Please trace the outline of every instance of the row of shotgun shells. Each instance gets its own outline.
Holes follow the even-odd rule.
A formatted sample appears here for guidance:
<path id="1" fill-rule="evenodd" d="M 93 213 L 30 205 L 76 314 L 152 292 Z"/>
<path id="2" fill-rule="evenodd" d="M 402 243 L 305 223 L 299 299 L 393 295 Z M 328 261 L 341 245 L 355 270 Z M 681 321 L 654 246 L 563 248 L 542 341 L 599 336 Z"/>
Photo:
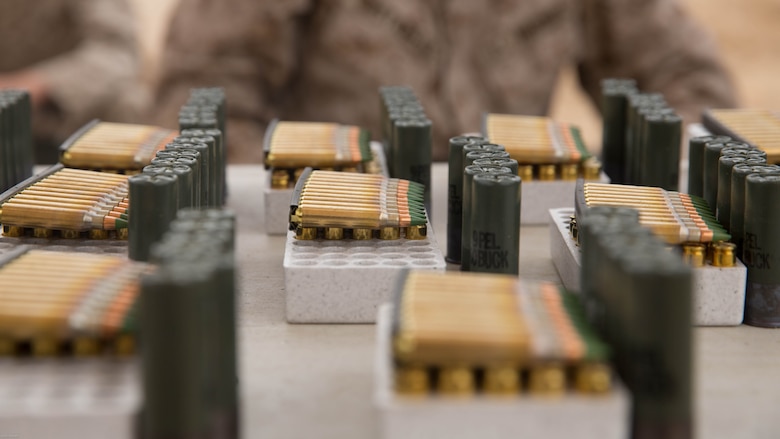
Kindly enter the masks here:
<path id="1" fill-rule="evenodd" d="M 702 122 L 706 129 L 716 135 L 725 135 L 739 141 L 748 143 L 766 152 L 770 163 L 780 163 L 780 114 L 774 111 L 759 109 L 710 109 L 703 113 Z"/>
<path id="2" fill-rule="evenodd" d="M 740 256 L 743 248 L 746 199 L 746 178 L 752 174 L 778 174 L 780 167 L 768 164 L 766 153 L 746 143 L 733 141 L 729 136 L 699 136 L 689 140 L 690 154 L 689 193 L 703 197 L 709 204 L 712 213 L 718 220 L 732 235 Z"/>
<path id="3" fill-rule="evenodd" d="M 94 119 L 75 133 L 60 146 L 60 160 L 66 167 L 85 169 L 117 172 L 131 174 L 139 172 L 142 168 L 150 163 L 156 152 L 162 149 L 176 134 L 173 130 L 147 125 L 102 122 Z"/>
<path id="4" fill-rule="evenodd" d="M 187 209 L 179 211 L 168 232 L 152 251 L 152 260 L 159 265 L 157 271 L 141 279 L 139 322 L 143 331 L 141 335 L 143 407 L 140 419 L 140 437 L 238 437 L 238 380 L 236 358 L 236 330 L 235 217 L 231 212 L 214 209 Z"/>
<path id="5" fill-rule="evenodd" d="M 668 107 L 663 95 L 656 93 L 640 93 L 634 80 L 610 78 L 602 81 L 602 110 L 603 118 L 602 159 L 605 171 L 613 183 L 660 187 L 669 190 L 678 190 L 680 144 L 682 136 L 682 119 L 672 108 Z"/>
<path id="6" fill-rule="evenodd" d="M 23 90 L 13 89 L 0 89 L 0 193 L 31 176 L 33 168 L 33 148 L 31 122 L 31 103 L 29 93 Z"/>
<path id="7" fill-rule="evenodd" d="M 689 184 L 691 193 L 701 193 L 710 204 L 710 214 L 718 219 L 734 238 L 726 261 L 732 258 L 731 254 L 739 256 L 747 268 L 746 300 L 744 322 L 755 326 L 780 327 L 780 269 L 772 261 L 773 255 L 780 253 L 780 237 L 776 225 L 780 219 L 777 201 L 780 197 L 780 166 L 767 164 L 767 153 L 746 143 L 732 141 L 729 136 L 717 135 L 690 139 L 690 164 Z M 721 262 L 715 246 L 710 254 L 714 264 Z M 690 249 L 688 253 L 696 252 L 697 258 L 702 249 Z M 721 117 L 725 119 L 729 112 L 722 112 Z"/>
<path id="8" fill-rule="evenodd" d="M 427 218 L 423 202 L 423 188 L 419 183 L 376 175 L 317 170 L 307 168 L 298 180 L 291 200 L 290 217 L 290 230 L 295 231 L 297 239 L 315 239 L 321 236 L 327 239 L 340 239 L 349 238 L 361 240 L 374 238 L 385 239 L 400 239 L 402 229 L 406 239 L 425 239 L 427 232 Z"/>
<path id="9" fill-rule="evenodd" d="M 179 117 L 180 132 L 182 136 L 197 137 L 209 136 L 214 138 L 216 151 L 211 157 L 212 168 L 211 172 L 216 173 L 214 177 L 216 188 L 212 198 L 213 202 L 207 206 L 218 207 L 223 207 L 227 193 L 226 165 L 227 161 L 226 104 L 225 92 L 223 88 L 197 88 L 190 90 L 188 101 L 180 108 Z"/>
<path id="10" fill-rule="evenodd" d="M 58 236 L 64 238 L 81 238 L 104 239 L 110 237 L 126 239 L 129 203 L 127 176 L 93 171 L 65 168 L 60 165 L 56 165 L 43 172 L 21 183 L 0 196 L 0 222 L 3 226 L 3 233 L 7 236 L 22 236 L 30 234 L 40 238 L 48 238 Z"/>
<path id="11" fill-rule="evenodd" d="M 577 217 L 581 252 L 581 295 L 587 318 L 612 349 L 613 363 L 620 377 L 632 394 L 632 430 L 634 437 L 692 437 L 693 418 L 692 389 L 692 270 L 677 253 L 668 251 L 667 245 L 639 223 L 641 214 L 637 210 L 623 207 L 599 206 L 590 208 Z"/>
<path id="12" fill-rule="evenodd" d="M 70 253 L 30 249 L 24 245 L 4 256 L 0 263 L 0 355 L 15 355 L 27 353 L 38 356 L 69 354 L 80 356 L 98 354 L 104 352 L 125 355 L 133 352 L 137 322 L 135 305 L 139 290 L 139 279 L 142 273 L 150 273 L 151 267 L 119 256 L 83 253 Z"/>
<path id="13" fill-rule="evenodd" d="M 487 394 L 515 394 L 527 390 L 532 393 L 561 394 L 571 388 L 583 393 L 605 393 L 611 389 L 611 373 L 608 364 L 609 350 L 587 323 L 577 298 L 554 284 L 520 280 L 513 276 L 468 273 L 413 271 L 405 274 L 396 293 L 392 339 L 396 391 L 402 394 L 473 394 L 478 391 Z"/>
<path id="14" fill-rule="evenodd" d="M 384 86 L 379 88 L 380 104 L 380 121 L 382 125 L 382 139 L 390 176 L 419 183 L 424 187 L 424 198 L 426 208 L 430 209 L 430 200 L 432 152 L 432 123 L 426 114 L 424 108 L 412 89 L 406 86 Z"/>

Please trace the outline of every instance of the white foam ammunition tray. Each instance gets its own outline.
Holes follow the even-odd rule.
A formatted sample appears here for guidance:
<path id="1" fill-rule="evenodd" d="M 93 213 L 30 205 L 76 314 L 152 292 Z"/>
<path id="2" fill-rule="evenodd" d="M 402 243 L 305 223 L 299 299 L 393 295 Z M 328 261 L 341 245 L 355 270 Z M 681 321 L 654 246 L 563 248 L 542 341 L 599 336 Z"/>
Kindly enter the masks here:
<path id="1" fill-rule="evenodd" d="M 446 270 L 446 263 L 433 235 L 431 227 L 428 223 L 428 234 L 425 240 L 380 240 L 375 238 L 370 240 L 297 240 L 293 231 L 288 233 L 284 258 L 284 266 L 286 293 L 286 321 L 293 323 L 375 323 L 378 305 L 391 300 L 398 276 L 406 269 Z"/>
<path id="2" fill-rule="evenodd" d="M 282 235 L 286 234 L 289 228 L 289 209 L 294 188 L 282 189 L 272 189 L 271 184 L 272 175 L 270 171 L 266 171 L 265 186 L 263 189 L 264 201 L 265 232 L 269 235 Z M 373 140 L 370 145 L 374 161 L 382 171 L 382 175 L 389 176 L 383 148 L 381 143 Z"/>
<path id="3" fill-rule="evenodd" d="M 693 269 L 693 323 L 698 326 L 732 326 L 741 324 L 743 319 L 747 273 L 746 267 L 737 259 L 736 266 L 724 268 L 707 265 Z M 566 289 L 575 292 L 580 292 L 580 251 L 569 231 L 569 221 L 574 212 L 573 207 L 549 210 L 550 232 L 550 250 L 552 260 Z"/>
<path id="4" fill-rule="evenodd" d="M 15 438 L 101 439 L 108 437 L 115 439 L 130 439 L 134 437 L 134 424 L 141 397 L 136 364 L 134 359 L 98 358 L 2 358 L 0 362 L 0 437 Z"/>
<path id="5" fill-rule="evenodd" d="M 476 396 L 469 398 L 418 397 L 400 396 L 393 390 L 393 368 L 391 346 L 392 316 L 392 305 L 386 304 L 380 308 L 377 320 L 377 343 L 375 357 L 374 403 L 379 411 L 381 436 L 385 439 L 439 438 L 457 439 L 464 438 L 532 438 L 561 439 L 580 438 L 607 439 L 628 437 L 628 426 L 630 401 L 627 391 L 615 381 L 612 392 L 606 395 L 586 395 L 570 393 L 560 396 L 548 396 L 519 394 L 515 397 L 496 397 Z"/>
<path id="6" fill-rule="evenodd" d="M 527 182 L 523 181 L 521 185 L 521 224 L 530 225 L 543 225 L 548 223 L 549 209 L 574 206 L 574 197 L 576 185 L 576 180 L 564 180 L 544 181 L 534 180 Z M 609 177 L 601 172 L 599 181 L 603 183 L 609 183 Z"/>

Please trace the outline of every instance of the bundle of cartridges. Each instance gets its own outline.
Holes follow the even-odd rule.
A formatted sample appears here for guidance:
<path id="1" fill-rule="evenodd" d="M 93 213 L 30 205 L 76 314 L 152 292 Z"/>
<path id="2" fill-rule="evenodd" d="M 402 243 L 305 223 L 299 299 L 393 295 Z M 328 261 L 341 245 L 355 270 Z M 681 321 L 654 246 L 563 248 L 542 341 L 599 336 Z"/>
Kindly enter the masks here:
<path id="1" fill-rule="evenodd" d="M 579 129 L 572 125 L 556 122 L 547 117 L 487 113 L 484 118 L 484 134 L 491 142 L 505 146 L 506 150 L 521 166 L 526 165 L 528 170 L 534 173 L 530 175 L 523 175 L 528 171 L 520 170 L 521 177 L 525 180 L 530 177 L 545 180 L 561 179 L 572 180 L 580 176 L 590 179 L 597 179 L 600 171 L 600 165 L 589 153 L 580 135 Z"/>
<path id="2" fill-rule="evenodd" d="M 630 207 L 639 211 L 639 220 L 641 225 L 647 227 L 668 244 L 676 245 L 691 242 L 705 243 L 720 241 L 728 241 L 731 237 L 711 212 L 705 200 L 699 197 L 654 187 L 592 183 L 578 181 L 575 197 L 576 205 L 576 217 L 580 218 L 589 207 L 600 206 Z"/>
<path id="3" fill-rule="evenodd" d="M 103 122 L 95 120 L 83 127 L 67 140 L 60 148 L 60 161 L 68 167 L 97 170 L 123 171 L 127 172 L 138 171 L 150 163 L 156 152 L 160 150 L 177 135 L 174 131 L 154 126 Z"/>
<path id="4" fill-rule="evenodd" d="M 373 158 L 369 144 L 369 132 L 357 126 L 332 123 L 275 121 L 268 126 L 264 141 L 265 167 L 273 169 L 273 188 L 286 188 L 290 181 L 295 182 L 296 174 L 306 167 L 321 168 L 332 168 L 336 170 L 367 171 L 361 168 Z"/>
<path id="5" fill-rule="evenodd" d="M 52 237 L 55 230 L 64 238 L 78 238 L 85 234 L 94 239 L 103 239 L 115 234 L 120 238 L 126 238 L 128 199 L 128 189 L 127 176 L 93 171 L 64 168 L 60 165 L 56 165 L 44 173 L 31 178 L 0 196 L 0 223 L 6 236 L 21 236 L 31 229 L 35 237 Z"/>
<path id="6" fill-rule="evenodd" d="M 125 257 L 82 253 L 70 253 L 36 250 L 21 247 L 0 260 L 0 353 L 5 355 L 22 352 L 29 348 L 34 355 L 51 355 L 63 352 L 71 352 L 78 355 L 98 353 L 105 348 L 121 353 L 130 353 L 133 347 L 132 334 L 135 325 L 133 307 L 139 291 L 139 277 L 150 268 L 145 264 L 128 261 Z"/>
<path id="7" fill-rule="evenodd" d="M 609 349 L 596 335 L 587 323 L 577 298 L 553 284 L 524 281 L 512 276 L 469 273 L 412 271 L 401 283 L 396 299 L 393 333 L 393 352 L 396 369 L 395 389 L 400 393 L 414 394 L 427 393 L 432 390 L 442 394 L 470 394 L 479 390 L 488 394 L 511 394 L 527 390 L 533 393 L 563 393 L 571 386 L 579 392 L 600 393 L 610 390 L 610 370 L 607 364 Z"/>
<path id="8" fill-rule="evenodd" d="M 703 124 L 711 133 L 729 136 L 737 140 L 748 143 L 767 153 L 767 162 L 772 163 L 780 163 L 780 113 L 768 110 L 754 109 L 710 109 L 703 113 Z"/>
<path id="9" fill-rule="evenodd" d="M 372 239 L 376 233 L 380 239 L 398 239 L 404 229 L 406 239 L 424 239 L 427 233 L 427 219 L 423 202 L 423 187 L 419 183 L 376 175 L 305 169 L 296 185 L 291 204 L 290 217 L 290 230 L 295 230 L 297 239 L 315 239 L 321 231 L 326 239 L 342 239 L 350 236 L 354 239 Z"/>

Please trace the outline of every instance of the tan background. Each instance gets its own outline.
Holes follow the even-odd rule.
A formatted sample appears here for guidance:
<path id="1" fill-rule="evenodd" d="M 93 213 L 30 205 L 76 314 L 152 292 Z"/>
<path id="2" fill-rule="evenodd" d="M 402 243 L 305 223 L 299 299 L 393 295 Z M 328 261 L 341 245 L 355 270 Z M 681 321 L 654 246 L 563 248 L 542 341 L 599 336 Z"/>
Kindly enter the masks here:
<path id="1" fill-rule="evenodd" d="M 777 26 L 780 21 L 780 0 L 682 0 L 689 12 L 713 34 L 737 86 L 741 105 L 747 107 L 780 108 L 780 83 L 777 79 L 780 72 L 780 57 L 777 52 L 780 47 L 780 31 Z M 177 0 L 132 0 L 137 18 L 141 49 L 144 61 L 143 76 L 148 83 L 153 83 L 165 34 L 167 21 Z M 552 107 L 553 117 L 565 121 L 577 123 L 583 128 L 586 140 L 591 149 L 598 149 L 600 145 L 600 123 L 594 108 L 578 88 L 573 70 L 565 70 L 561 76 Z"/>

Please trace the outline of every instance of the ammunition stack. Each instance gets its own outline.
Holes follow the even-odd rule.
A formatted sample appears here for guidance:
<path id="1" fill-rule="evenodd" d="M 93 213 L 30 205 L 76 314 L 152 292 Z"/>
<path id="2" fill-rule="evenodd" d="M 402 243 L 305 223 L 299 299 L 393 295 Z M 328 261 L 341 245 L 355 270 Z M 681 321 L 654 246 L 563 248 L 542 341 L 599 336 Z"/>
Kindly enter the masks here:
<path id="1" fill-rule="evenodd" d="M 274 120 L 267 127 L 264 140 L 265 166 L 272 174 L 271 185 L 272 189 L 284 189 L 294 186 L 304 169 L 310 167 L 317 169 L 377 174 L 381 172 L 373 159 L 370 144 L 370 135 L 368 131 L 357 126 L 320 122 L 295 122 Z"/>
<path id="2" fill-rule="evenodd" d="M 126 239 L 129 203 L 127 176 L 109 173 L 66 168 L 61 165 L 55 165 L 44 172 L 29 178 L 0 195 L 0 222 L 3 226 L 3 235 L 11 237 L 33 236 L 37 238 L 50 238 L 59 237 L 69 239 L 79 238 L 102 239 L 111 238 Z"/>
<path id="3" fill-rule="evenodd" d="M 140 437 L 149 438 L 184 437 L 238 437 L 238 390 L 236 356 L 235 217 L 231 212 L 211 209 L 203 210 L 188 209 L 180 211 L 162 240 L 152 250 L 152 260 L 159 264 L 159 270 L 141 280 L 140 321 L 142 356 L 142 385 L 144 401 L 140 419 Z"/>
<path id="4" fill-rule="evenodd" d="M 432 148 L 432 122 L 427 116 L 421 103 L 409 86 L 384 86 L 379 88 L 380 102 L 380 121 L 382 125 L 382 140 L 388 165 L 390 176 L 408 180 L 422 184 L 424 188 L 424 197 L 426 208 L 430 213 L 431 198 L 430 194 L 431 180 Z"/>
<path id="5" fill-rule="evenodd" d="M 31 118 L 31 105 L 29 93 L 23 90 L 9 89 L 1 89 L 0 94 L 0 194 L 16 184 L 32 176 L 33 158 L 33 152 Z"/>
<path id="6" fill-rule="evenodd" d="M 557 122 L 547 117 L 527 116 L 505 114 L 487 113 L 484 117 L 483 133 L 490 141 L 504 146 L 512 159 L 516 160 L 519 165 L 518 174 L 525 183 L 535 180 L 545 181 L 586 179 L 598 180 L 601 170 L 601 165 L 588 151 L 576 126 Z"/>
<path id="7" fill-rule="evenodd" d="M 407 239 L 425 239 L 427 232 L 427 217 L 423 203 L 424 189 L 419 183 L 376 175 L 317 170 L 306 168 L 296 184 L 290 208 L 290 230 L 295 231 L 296 239 L 313 240 L 319 237 L 329 240 L 350 239 L 369 240 L 375 237 L 384 240 L 400 239 L 402 235 Z"/>
<path id="8" fill-rule="evenodd" d="M 588 319 L 612 349 L 615 367 L 620 377 L 632 393 L 632 438 L 693 438 L 692 365 L 692 272 L 679 256 L 667 250 L 665 243 L 637 222 L 637 212 L 627 208 L 602 206 L 591 208 L 577 221 L 582 252 L 581 291 Z"/>
<path id="9" fill-rule="evenodd" d="M 668 107 L 663 95 L 656 93 L 641 93 L 633 80 L 612 78 L 602 81 L 602 114 L 604 115 L 602 153 L 607 173 L 613 183 L 660 187 L 669 190 L 678 190 L 680 145 L 682 134 L 682 119 L 672 108 Z"/>
<path id="10" fill-rule="evenodd" d="M 610 350 L 589 326 L 576 298 L 553 284 L 524 281 L 512 276 L 468 273 L 440 273 L 417 271 L 406 274 L 400 281 L 395 298 L 392 337 L 393 364 L 395 369 L 394 390 L 403 395 L 433 395 L 444 398 L 484 395 L 519 396 L 526 393 L 534 395 L 564 395 L 576 392 L 591 395 L 602 395 L 610 392 L 612 378 L 609 363 Z"/>
<path id="11" fill-rule="evenodd" d="M 154 126 L 132 124 L 103 122 L 98 120 L 93 120 L 77 131 L 60 146 L 60 162 L 67 167 L 74 168 L 132 175 L 138 173 L 142 168 L 150 163 L 156 152 L 160 150 L 176 135 L 174 131 Z"/>
<path id="12" fill-rule="evenodd" d="M 47 251 L 21 246 L 6 254 L 0 261 L 0 356 L 30 354 L 40 357 L 63 355 L 92 356 L 104 353 L 124 356 L 133 353 L 137 326 L 136 299 L 139 293 L 139 279 L 142 273 L 147 273 L 152 269 L 145 264 L 128 261 L 123 256 Z"/>

